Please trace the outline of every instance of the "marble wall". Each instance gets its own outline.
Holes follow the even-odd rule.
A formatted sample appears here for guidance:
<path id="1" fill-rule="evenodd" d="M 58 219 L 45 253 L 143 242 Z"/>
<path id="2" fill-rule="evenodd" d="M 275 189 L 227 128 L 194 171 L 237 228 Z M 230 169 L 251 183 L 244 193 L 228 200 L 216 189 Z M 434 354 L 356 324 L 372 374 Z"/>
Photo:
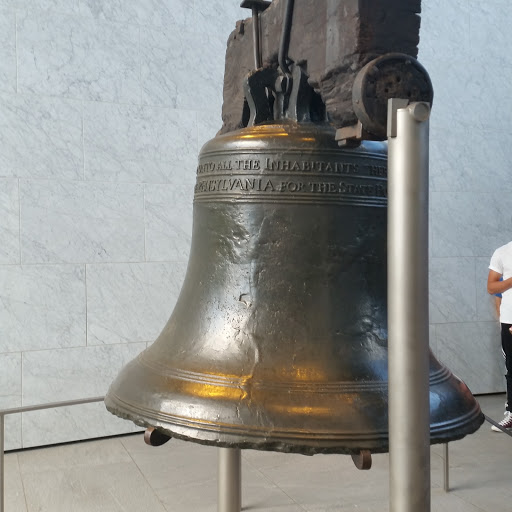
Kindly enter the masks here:
<path id="1" fill-rule="evenodd" d="M 484 2 L 473 0 L 425 0 L 423 7 L 419 60 L 429 71 L 435 90 L 430 128 L 430 300 L 431 346 L 438 357 L 476 393 L 505 391 L 504 364 L 501 354 L 499 327 L 493 308 L 493 299 L 485 292 L 489 261 L 494 249 L 512 240 L 512 193 L 512 181 L 509 167 L 512 161 L 509 112 L 512 101 L 508 95 L 512 73 L 512 58 L 510 54 L 512 32 L 506 19 L 510 5 L 507 0 L 491 0 Z"/>
<path id="2" fill-rule="evenodd" d="M 0 0 L 0 409 L 103 395 L 121 367 L 155 339 L 173 308 L 182 283 L 189 252 L 193 190 L 198 149 L 220 129 L 225 46 L 237 20 L 250 14 L 237 1 L 179 0 Z M 6 422 L 6 448 L 19 448 L 132 431 L 136 427 L 109 414 L 101 403 L 8 416 Z"/>
<path id="3" fill-rule="evenodd" d="M 103 395 L 120 368 L 155 338 L 173 308 L 183 277 L 189 251 L 194 170 L 199 147 L 219 129 L 225 42 L 237 19 L 247 16 L 237 0 L 0 0 L 0 408 Z M 431 338 L 433 351 L 478 394 L 505 389 L 497 326 L 485 288 L 488 260 L 494 248 L 508 241 L 512 212 L 506 192 L 511 189 L 507 166 L 512 146 L 507 142 L 509 69 L 507 0 L 491 0 L 484 5 L 474 0 L 427 0 L 424 7 L 419 58 L 432 75 L 436 94 L 431 126 L 431 255 L 430 278 Z M 107 413 L 101 403 L 8 416 L 6 448 L 26 447 L 132 431 L 133 425 Z"/>

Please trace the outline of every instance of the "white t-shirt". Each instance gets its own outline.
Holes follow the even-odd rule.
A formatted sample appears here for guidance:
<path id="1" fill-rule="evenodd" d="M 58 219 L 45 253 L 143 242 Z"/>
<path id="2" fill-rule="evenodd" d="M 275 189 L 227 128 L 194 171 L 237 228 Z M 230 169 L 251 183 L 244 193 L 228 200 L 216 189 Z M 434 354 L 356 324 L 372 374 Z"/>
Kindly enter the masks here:
<path id="1" fill-rule="evenodd" d="M 512 277 L 512 242 L 509 243 L 496 249 L 491 258 L 489 269 L 501 274 L 504 280 Z M 500 310 L 500 323 L 512 324 L 512 289 L 509 289 L 502 293 L 502 298 Z"/>

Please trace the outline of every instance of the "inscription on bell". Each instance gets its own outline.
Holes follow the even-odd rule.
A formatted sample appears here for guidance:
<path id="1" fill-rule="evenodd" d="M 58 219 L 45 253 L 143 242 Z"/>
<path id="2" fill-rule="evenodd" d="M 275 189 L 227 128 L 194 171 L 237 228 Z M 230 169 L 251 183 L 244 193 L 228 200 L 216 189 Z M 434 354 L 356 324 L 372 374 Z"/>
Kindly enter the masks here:
<path id="1" fill-rule="evenodd" d="M 239 153 L 232 156 L 225 153 L 212 153 L 203 155 L 197 168 L 197 179 L 195 189 L 195 201 L 260 201 L 311 202 L 321 204 L 330 203 L 385 207 L 387 203 L 387 170 L 385 162 L 378 158 L 354 158 L 353 154 L 339 153 L 334 156 L 332 153 L 318 154 L 308 158 L 303 152 L 292 152 L 277 154 L 253 153 Z"/>
<path id="2" fill-rule="evenodd" d="M 354 163 L 342 162 L 318 161 L 292 160 L 277 160 L 266 157 L 264 169 L 270 171 L 310 172 L 344 174 L 357 174 L 358 170 L 358 164 Z"/>
<path id="3" fill-rule="evenodd" d="M 202 180 L 198 182 L 195 188 L 195 193 L 216 192 L 247 191 L 265 192 L 270 191 L 274 191 L 275 187 L 269 179 L 258 179 L 254 178 L 250 179 L 230 178 L 224 179 L 214 179 Z"/>
<path id="4" fill-rule="evenodd" d="M 257 178 L 225 178 L 223 179 L 209 179 L 199 180 L 195 188 L 195 194 L 210 193 L 249 192 L 272 193 L 276 192 L 298 194 L 302 193 L 325 194 L 336 194 L 360 196 L 371 196 L 383 198 L 387 197 L 387 188 L 382 184 L 368 184 L 352 183 L 344 181 L 339 182 L 274 180 Z"/>
<path id="5" fill-rule="evenodd" d="M 387 177 L 387 167 L 385 166 L 371 165 L 368 166 L 369 170 L 369 175 L 379 177 Z"/>
<path id="6" fill-rule="evenodd" d="M 208 162 L 199 164 L 197 170 L 197 174 L 212 173 L 219 171 L 226 171 L 233 170 L 232 161 L 230 160 L 224 160 L 217 162 Z"/>
<path id="7" fill-rule="evenodd" d="M 243 159 L 212 161 L 202 162 L 197 166 L 197 175 L 218 173 L 224 171 L 257 171 L 261 170 L 271 172 L 288 172 L 337 174 L 350 175 L 354 175 L 360 172 L 359 164 L 352 162 L 335 162 L 318 160 L 314 161 L 297 159 L 275 159 L 267 157 L 262 160 L 258 159 Z M 376 166 L 371 166 L 377 169 L 368 172 L 375 176 L 386 176 L 382 169 L 386 169 Z"/>

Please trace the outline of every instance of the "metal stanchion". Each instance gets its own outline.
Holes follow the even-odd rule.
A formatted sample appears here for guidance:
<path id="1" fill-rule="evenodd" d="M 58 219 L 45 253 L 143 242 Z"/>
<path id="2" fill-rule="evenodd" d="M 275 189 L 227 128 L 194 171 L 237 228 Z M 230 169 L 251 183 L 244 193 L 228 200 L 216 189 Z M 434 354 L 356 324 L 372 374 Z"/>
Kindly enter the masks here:
<path id="1" fill-rule="evenodd" d="M 241 512 L 241 450 L 233 448 L 219 448 L 218 471 L 218 512 Z"/>
<path id="2" fill-rule="evenodd" d="M 5 448 L 4 444 L 5 422 L 5 414 L 0 414 L 0 512 L 4 512 L 4 468 L 5 470 L 4 463 L 4 448 Z"/>
<path id="3" fill-rule="evenodd" d="M 428 306 L 428 154 L 430 105 L 422 102 L 408 104 L 408 100 L 393 99 L 389 101 L 388 124 L 388 297 L 389 359 L 389 431 L 390 453 L 390 512 L 430 512 L 430 460 Z"/>
<path id="4" fill-rule="evenodd" d="M 448 443 L 444 443 L 443 446 L 444 469 L 444 483 L 443 487 L 445 492 L 449 492 L 449 454 Z"/>

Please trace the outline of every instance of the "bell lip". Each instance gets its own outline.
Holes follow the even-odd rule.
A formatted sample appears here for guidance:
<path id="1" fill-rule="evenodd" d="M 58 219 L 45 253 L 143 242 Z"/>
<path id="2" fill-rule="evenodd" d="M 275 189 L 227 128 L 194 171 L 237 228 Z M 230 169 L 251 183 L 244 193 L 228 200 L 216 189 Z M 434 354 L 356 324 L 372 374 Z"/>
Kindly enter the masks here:
<path id="1" fill-rule="evenodd" d="M 384 453 L 388 451 L 388 439 L 387 432 L 381 433 L 381 438 L 374 435 L 366 441 L 357 439 L 350 442 L 345 439 L 334 441 L 330 439 L 302 438 L 291 441 L 283 436 L 264 437 L 258 436 L 248 436 L 246 431 L 242 436 L 242 430 L 238 433 L 231 433 L 216 429 L 207 430 L 189 426 L 179 426 L 147 418 L 144 414 L 129 412 L 115 403 L 111 396 L 107 395 L 104 403 L 109 412 L 123 419 L 130 420 L 135 424 L 144 428 L 154 428 L 173 438 L 208 446 L 245 449 L 254 449 L 262 451 L 274 451 L 286 453 L 295 453 L 309 455 L 324 453 L 357 454 L 363 449 L 367 449 L 374 453 Z"/>
<path id="2" fill-rule="evenodd" d="M 142 354 L 138 355 L 118 376 L 111 386 L 104 400 L 106 408 L 113 414 L 143 427 L 153 427 L 170 436 L 206 445 L 310 454 L 319 453 L 335 453 L 356 454 L 363 450 L 369 450 L 374 453 L 388 452 L 389 436 L 386 399 L 387 393 L 384 389 L 370 391 L 370 397 L 362 398 L 364 403 L 374 403 L 371 397 L 378 393 L 381 397 L 379 409 L 380 420 L 365 430 L 345 428 L 340 422 L 345 418 L 349 420 L 356 411 L 345 410 L 342 415 L 317 430 L 315 423 L 305 426 L 300 416 L 286 416 L 292 420 L 282 423 L 278 417 L 263 425 L 250 415 L 240 422 L 221 423 L 219 417 L 229 418 L 233 403 L 216 403 L 216 415 L 206 413 L 192 417 L 179 414 L 180 405 L 190 405 L 188 396 L 171 390 L 169 376 L 156 380 L 165 384 L 164 388 L 154 387 L 154 382 L 142 391 L 140 387 L 133 385 L 134 378 L 138 382 L 147 369 L 141 362 Z M 463 381 L 457 378 L 444 366 L 433 368 L 429 387 L 435 394 L 442 390 L 443 394 L 453 398 L 456 394 L 462 402 L 451 414 L 440 414 L 437 408 L 431 409 L 430 430 L 430 445 L 458 440 L 477 431 L 485 419 L 479 404 Z M 148 393 L 152 396 L 165 397 L 166 407 L 147 401 Z"/>
<path id="3" fill-rule="evenodd" d="M 198 422 L 179 425 L 148 416 L 147 412 L 127 404 L 111 392 L 106 395 L 104 403 L 109 412 L 123 419 L 127 419 L 144 428 L 154 428 L 174 438 L 203 445 L 230 448 L 251 449 L 308 455 L 321 454 L 357 454 L 364 450 L 368 450 L 372 453 L 389 453 L 389 432 L 385 431 L 366 434 L 354 434 L 340 433 L 339 437 L 330 433 L 324 434 L 298 435 L 296 432 L 292 438 L 291 432 L 270 430 L 265 433 L 250 435 L 243 427 L 226 429 L 218 425 L 212 425 L 208 428 L 198 428 Z M 443 444 L 459 440 L 477 431 L 485 421 L 485 417 L 475 399 L 474 407 L 465 415 L 448 422 L 438 422 L 430 425 L 430 445 Z"/>

